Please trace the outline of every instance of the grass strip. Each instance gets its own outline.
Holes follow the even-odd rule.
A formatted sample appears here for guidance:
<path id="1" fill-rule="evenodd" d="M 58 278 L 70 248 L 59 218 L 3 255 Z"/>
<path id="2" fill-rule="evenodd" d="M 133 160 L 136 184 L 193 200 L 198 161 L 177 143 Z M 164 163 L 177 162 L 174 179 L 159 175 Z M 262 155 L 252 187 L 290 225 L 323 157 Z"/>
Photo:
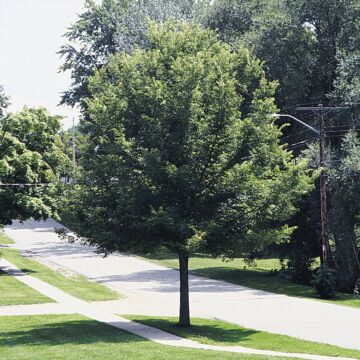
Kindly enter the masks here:
<path id="1" fill-rule="evenodd" d="M 119 298 L 119 294 L 116 292 L 98 283 L 90 281 L 85 277 L 81 275 L 65 275 L 33 260 L 20 255 L 19 251 L 14 249 L 0 249 L 0 256 L 7 260 L 28 274 L 46 282 L 74 296 L 86 301 L 98 301 L 115 300 Z"/>
<path id="2" fill-rule="evenodd" d="M 17 305 L 27 305 L 34 304 L 49 303 L 54 302 L 52 299 L 48 298 L 40 293 L 24 284 L 12 276 L 0 271 L 0 306 Z"/>
<path id="3" fill-rule="evenodd" d="M 0 317 L 0 359 L 5 360 L 15 359 L 20 360 L 33 360 L 73 359 L 80 360 L 97 359 L 101 360 L 114 359 L 131 360 L 135 359 L 160 360 L 210 360 L 214 359 L 269 360 L 268 356 L 238 354 L 192 349 L 177 348 L 158 344 L 129 333 L 78 315 L 52 315 L 40 316 L 18 316 Z M 286 360 L 282 357 L 271 357 L 271 360 Z"/>
<path id="4" fill-rule="evenodd" d="M 14 243 L 12 239 L 11 239 L 7 236 L 5 235 L 3 231 L 0 230 L 0 245 L 9 245 Z"/>
<path id="5" fill-rule="evenodd" d="M 193 318 L 192 325 L 188 328 L 184 328 L 177 325 L 178 319 L 173 317 L 160 317 L 154 318 L 149 316 L 133 315 L 126 315 L 125 318 L 153 327 L 157 328 L 178 336 L 196 341 L 204 344 L 228 346 L 241 346 L 256 349 L 286 352 L 293 353 L 300 353 L 329 356 L 346 357 L 360 359 L 360 351 L 343 348 L 326 344 L 302 340 L 288 336 L 275 334 L 244 328 L 237 325 L 228 323 L 223 321 Z"/>

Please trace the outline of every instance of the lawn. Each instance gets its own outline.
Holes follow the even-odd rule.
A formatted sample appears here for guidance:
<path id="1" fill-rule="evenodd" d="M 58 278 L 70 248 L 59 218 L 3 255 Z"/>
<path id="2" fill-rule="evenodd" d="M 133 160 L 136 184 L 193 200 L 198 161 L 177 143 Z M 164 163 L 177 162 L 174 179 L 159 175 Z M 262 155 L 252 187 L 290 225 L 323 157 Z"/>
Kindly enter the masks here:
<path id="1" fill-rule="evenodd" d="M 48 298 L 22 283 L 12 276 L 0 271 L 0 306 L 13 305 L 23 305 L 54 302 L 53 300 Z"/>
<path id="2" fill-rule="evenodd" d="M 296 284 L 278 276 L 273 270 L 280 270 L 279 260 L 274 258 L 257 260 L 255 267 L 247 265 L 241 257 L 227 262 L 199 254 L 190 258 L 189 263 L 189 267 L 190 273 L 199 276 L 220 280 L 261 290 L 292 296 L 319 299 L 317 295 L 312 287 Z M 142 256 L 160 265 L 176 269 L 178 269 L 178 261 L 177 256 L 165 251 L 155 254 L 147 254 Z M 355 307 L 360 307 L 360 296 L 338 293 L 336 299 L 326 301 L 337 304 Z"/>
<path id="3" fill-rule="evenodd" d="M 116 292 L 98 283 L 90 281 L 83 276 L 79 275 L 73 276 L 66 276 L 57 271 L 55 271 L 37 262 L 26 257 L 21 256 L 18 250 L 12 249 L 0 249 L 0 256 L 12 263 L 23 271 L 52 285 L 74 296 L 86 301 L 97 301 L 114 300 L 119 298 L 119 294 Z"/>
<path id="4" fill-rule="evenodd" d="M 78 315 L 48 315 L 44 316 L 18 316 L 0 317 L 0 358 L 4 360 L 13 359 L 20 360 L 43 359 L 41 360 L 70 359 L 78 360 L 85 359 L 114 359 L 131 360 L 136 359 L 159 360 L 165 359 L 180 360 L 222 359 L 261 360 L 268 360 L 269 357 L 264 356 L 224 353 L 202 350 L 184 349 L 160 345 L 124 331 L 122 331 Z M 271 357 L 272 360 L 286 360 L 281 357 Z"/>
<path id="5" fill-rule="evenodd" d="M 7 245 L 12 244 L 14 243 L 10 238 L 6 236 L 2 230 L 0 230 L 0 245 Z"/>
<path id="6" fill-rule="evenodd" d="M 202 343 L 214 345 L 233 346 L 242 346 L 250 348 L 295 353 L 302 353 L 332 356 L 350 357 L 360 359 L 360 351 L 345 349 L 335 346 L 313 342 L 300 340 L 292 337 L 253 330 L 241 327 L 237 325 L 217 320 L 197 319 L 192 317 L 192 325 L 189 329 L 177 326 L 178 318 L 164 317 L 153 318 L 149 316 L 135 315 L 128 315 L 124 317 L 149 326 L 158 328 L 170 333 Z"/>

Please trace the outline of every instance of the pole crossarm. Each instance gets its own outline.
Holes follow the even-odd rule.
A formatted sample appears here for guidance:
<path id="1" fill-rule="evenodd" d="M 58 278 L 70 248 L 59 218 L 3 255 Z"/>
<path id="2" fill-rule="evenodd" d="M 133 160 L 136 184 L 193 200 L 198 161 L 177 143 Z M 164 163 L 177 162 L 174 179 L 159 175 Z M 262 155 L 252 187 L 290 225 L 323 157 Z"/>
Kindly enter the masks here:
<path id="1" fill-rule="evenodd" d="M 289 114 L 273 114 L 273 117 L 287 117 L 301 124 L 318 135 L 318 136 L 320 135 L 320 131 L 311 126 L 299 119 L 294 116 L 293 116 Z"/>
<path id="2" fill-rule="evenodd" d="M 344 107 L 326 107 L 318 106 L 316 107 L 298 107 L 297 106 L 296 111 L 321 111 L 325 112 L 330 111 L 343 110 L 348 108 Z"/>
<path id="3" fill-rule="evenodd" d="M 313 112 L 316 115 L 321 115 L 325 116 L 331 112 L 336 111 L 344 110 L 348 108 L 347 107 L 343 107 L 337 106 L 329 107 L 321 106 L 321 103 L 319 106 L 307 107 L 298 107 L 297 106 L 296 111 L 309 111 Z"/>

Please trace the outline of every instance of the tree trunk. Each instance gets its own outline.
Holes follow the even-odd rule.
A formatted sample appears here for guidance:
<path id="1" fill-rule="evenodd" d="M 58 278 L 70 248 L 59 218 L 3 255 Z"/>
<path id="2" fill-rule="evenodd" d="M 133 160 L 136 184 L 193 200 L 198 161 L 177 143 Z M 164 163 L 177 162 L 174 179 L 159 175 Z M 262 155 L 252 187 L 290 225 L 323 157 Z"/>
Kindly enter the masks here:
<path id="1" fill-rule="evenodd" d="M 342 206 L 338 206 L 336 209 L 336 219 L 333 225 L 333 231 L 335 243 L 335 265 L 337 272 L 337 281 L 339 290 L 352 293 L 354 290 L 355 284 L 360 275 L 360 267 L 358 254 L 358 250 L 356 244 L 356 237 L 354 229 L 355 222 L 351 213 L 351 212 Z"/>
<path id="2" fill-rule="evenodd" d="M 189 256 L 179 253 L 180 277 L 180 303 L 179 322 L 179 326 L 186 327 L 190 326 L 190 320 L 189 299 L 189 295 L 188 272 L 188 262 Z"/>

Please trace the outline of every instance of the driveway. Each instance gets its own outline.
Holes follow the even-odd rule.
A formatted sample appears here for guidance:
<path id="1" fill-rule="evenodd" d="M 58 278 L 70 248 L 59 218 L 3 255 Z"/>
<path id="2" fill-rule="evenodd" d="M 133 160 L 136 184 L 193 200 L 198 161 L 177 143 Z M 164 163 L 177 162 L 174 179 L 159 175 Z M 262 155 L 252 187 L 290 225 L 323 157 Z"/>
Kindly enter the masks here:
<path id="1" fill-rule="evenodd" d="M 192 317 L 217 318 L 253 329 L 288 335 L 302 339 L 326 343 L 360 350 L 360 309 L 329 304 L 314 300 L 301 299 L 265 292 L 223 282 L 194 276 L 190 276 L 190 303 Z M 59 239 L 53 230 L 62 226 L 51 219 L 45 222 L 26 221 L 22 224 L 16 221 L 5 229 L 6 234 L 15 241 L 14 247 L 24 251 L 24 255 L 37 257 L 40 261 L 56 268 L 66 268 L 84 275 L 117 291 L 125 297 L 121 300 L 107 302 L 110 309 L 119 314 L 178 315 L 179 289 L 178 272 L 143 260 L 136 257 L 117 254 L 104 258 L 87 245 L 71 244 Z"/>

